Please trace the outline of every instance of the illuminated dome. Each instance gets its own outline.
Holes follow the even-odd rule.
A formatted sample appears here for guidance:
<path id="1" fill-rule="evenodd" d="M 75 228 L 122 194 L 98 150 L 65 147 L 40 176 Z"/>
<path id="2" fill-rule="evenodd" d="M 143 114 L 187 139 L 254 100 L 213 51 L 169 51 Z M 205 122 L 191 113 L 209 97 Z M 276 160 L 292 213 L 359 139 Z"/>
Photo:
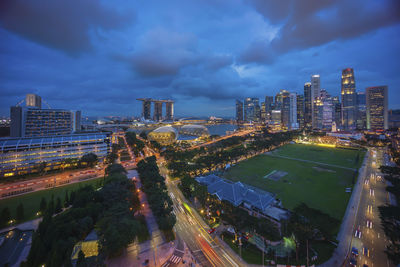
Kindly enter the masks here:
<path id="1" fill-rule="evenodd" d="M 198 137 L 205 136 L 209 136 L 209 133 L 208 128 L 202 125 L 185 125 L 181 127 L 179 132 L 181 135 L 198 136 Z"/>
<path id="2" fill-rule="evenodd" d="M 162 145 L 168 145 L 173 143 L 177 140 L 178 136 L 178 131 L 174 128 L 171 126 L 163 126 L 154 130 L 148 134 L 148 139 L 151 141 L 156 141 Z"/>

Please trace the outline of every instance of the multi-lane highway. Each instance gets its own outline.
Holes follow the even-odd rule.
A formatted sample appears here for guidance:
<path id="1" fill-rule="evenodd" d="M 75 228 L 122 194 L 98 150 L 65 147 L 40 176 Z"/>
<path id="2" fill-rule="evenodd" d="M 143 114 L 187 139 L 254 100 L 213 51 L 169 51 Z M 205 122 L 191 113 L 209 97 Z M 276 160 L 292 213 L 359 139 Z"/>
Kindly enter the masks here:
<path id="1" fill-rule="evenodd" d="M 176 233 L 186 244 L 192 253 L 197 262 L 203 266 L 246 266 L 246 264 L 232 251 L 224 249 L 219 240 L 213 235 L 216 235 L 207 233 L 210 229 L 193 207 L 188 203 L 186 201 L 182 193 L 177 187 L 177 182 L 169 180 L 165 168 L 161 167 L 161 173 L 167 178 L 167 187 L 174 204 L 174 212 L 177 218 L 177 222 L 175 226 Z"/>
<path id="2" fill-rule="evenodd" d="M 367 165 L 366 175 L 363 181 L 362 189 L 360 199 L 353 230 L 351 244 L 348 259 L 346 265 L 360 266 L 379 267 L 390 267 L 394 266 L 388 260 L 384 251 L 388 241 L 381 227 L 378 207 L 386 204 L 388 199 L 386 189 L 385 191 L 386 184 L 379 170 L 379 166 L 384 164 L 384 149 L 371 149 Z"/>

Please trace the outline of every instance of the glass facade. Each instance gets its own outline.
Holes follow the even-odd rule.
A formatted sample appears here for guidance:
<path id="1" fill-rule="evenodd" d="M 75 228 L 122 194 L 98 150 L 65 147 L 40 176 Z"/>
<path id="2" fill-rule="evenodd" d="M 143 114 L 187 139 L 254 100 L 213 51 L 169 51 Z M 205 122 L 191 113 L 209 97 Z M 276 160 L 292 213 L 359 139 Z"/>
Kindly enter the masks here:
<path id="1" fill-rule="evenodd" d="M 60 136 L 54 136 L 27 138 L 0 138 L 0 177 L 5 177 L 36 172 L 39 164 L 46 161 L 46 169 L 56 169 L 60 168 L 63 161 L 67 159 L 74 159 L 79 158 L 88 153 L 95 153 L 100 160 L 105 158 L 110 148 L 110 138 L 109 134 L 99 133 L 90 133 L 86 134 L 76 134 Z"/>
<path id="2" fill-rule="evenodd" d="M 384 130 L 388 129 L 388 86 L 377 86 L 373 87 L 366 88 L 366 93 L 367 115 L 367 129 L 372 130 Z"/>
<path id="3" fill-rule="evenodd" d="M 357 108 L 356 110 L 357 102 L 357 96 L 356 92 L 355 83 L 354 72 L 352 68 L 347 68 L 342 71 L 341 90 L 342 103 L 341 112 L 342 127 L 346 130 L 353 130 L 356 128 L 356 124 Z"/>

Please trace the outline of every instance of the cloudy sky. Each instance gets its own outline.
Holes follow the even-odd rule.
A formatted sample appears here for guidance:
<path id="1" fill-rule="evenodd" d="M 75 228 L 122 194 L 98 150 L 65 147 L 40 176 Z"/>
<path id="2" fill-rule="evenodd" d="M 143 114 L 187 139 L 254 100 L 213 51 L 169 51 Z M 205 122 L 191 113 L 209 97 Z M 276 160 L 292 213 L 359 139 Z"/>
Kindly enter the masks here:
<path id="1" fill-rule="evenodd" d="M 176 101 L 175 112 L 177 116 L 234 116 L 234 100 L 246 97 L 263 97 L 267 95 L 274 95 L 281 89 L 302 93 L 304 84 L 314 74 L 321 74 L 321 87 L 326 89 L 333 95 L 339 95 L 341 70 L 348 67 L 354 67 L 357 91 L 364 91 L 367 86 L 389 85 L 389 104 L 391 108 L 400 108 L 400 0 L 340 0 L 218 0 L 166 1 L 140 0 L 136 1 L 56 0 L 2 0 L 0 4 L 0 116 L 9 116 L 9 107 L 23 99 L 26 93 L 37 93 L 53 108 L 81 109 L 84 115 L 92 116 L 117 115 L 140 116 L 141 106 L 136 97 L 171 98 Z"/>

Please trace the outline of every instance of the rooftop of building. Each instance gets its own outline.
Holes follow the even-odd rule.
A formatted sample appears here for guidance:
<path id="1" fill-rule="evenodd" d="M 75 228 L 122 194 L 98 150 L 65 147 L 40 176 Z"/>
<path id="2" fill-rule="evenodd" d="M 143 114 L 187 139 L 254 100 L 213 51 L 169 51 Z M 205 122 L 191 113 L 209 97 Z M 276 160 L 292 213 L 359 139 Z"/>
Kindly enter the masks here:
<path id="1" fill-rule="evenodd" d="M 275 199 L 275 195 L 271 193 L 265 191 L 248 185 L 240 182 L 233 182 L 219 177 L 211 174 L 207 176 L 201 177 L 197 177 L 196 180 L 200 183 L 206 185 L 209 193 L 214 194 L 221 200 L 225 200 L 231 203 L 236 206 L 243 204 L 248 204 L 262 212 L 267 214 L 268 210 L 273 203 Z"/>

